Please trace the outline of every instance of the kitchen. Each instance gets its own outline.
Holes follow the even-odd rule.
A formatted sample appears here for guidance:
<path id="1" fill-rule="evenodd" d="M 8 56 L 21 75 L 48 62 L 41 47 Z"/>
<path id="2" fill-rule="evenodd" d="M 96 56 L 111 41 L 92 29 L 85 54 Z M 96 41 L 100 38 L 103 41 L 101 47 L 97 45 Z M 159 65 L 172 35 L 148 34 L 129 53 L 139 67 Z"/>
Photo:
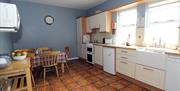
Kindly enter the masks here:
<path id="1" fill-rule="evenodd" d="M 146 33 L 143 32 L 148 30 L 144 24 L 148 21 L 144 18 L 150 18 L 145 14 L 147 13 L 144 4 L 140 2 L 124 6 L 117 9 L 106 11 L 98 14 L 98 13 L 89 17 L 84 17 L 77 19 L 78 25 L 82 24 L 82 26 L 86 26 L 86 29 L 82 27 L 78 28 L 78 34 L 82 34 L 76 38 L 81 42 L 78 42 L 78 56 L 81 58 L 86 59 L 87 62 L 93 64 L 107 72 L 111 74 L 115 75 L 119 74 L 124 76 L 128 79 L 138 80 L 139 81 L 164 90 L 171 91 L 178 91 L 180 83 L 179 78 L 180 75 L 178 71 L 174 72 L 174 70 L 178 70 L 180 66 L 176 66 L 180 63 L 176 60 L 180 60 L 179 55 L 178 47 L 169 47 L 169 45 L 166 45 L 165 39 L 160 38 L 158 37 L 162 35 L 160 33 L 155 36 L 149 41 L 149 45 L 145 44 L 145 41 Z M 131 36 L 125 33 L 127 32 L 120 32 L 126 34 L 126 37 L 120 37 L 124 39 L 120 44 L 116 40 L 118 36 L 124 36 L 121 34 L 117 34 L 122 28 L 118 22 L 127 23 L 133 24 L 132 20 L 136 20 L 134 24 L 136 26 L 134 34 L 130 33 L 132 37 L 136 37 L 133 39 L 129 37 Z M 129 17 L 133 17 L 132 13 L 134 12 L 127 9 L 136 7 L 137 11 L 134 14 L 136 14 L 135 17 L 138 15 L 137 19 L 130 18 L 130 20 L 126 19 Z M 123 12 L 123 10 L 127 10 L 126 15 L 122 15 L 123 19 L 118 20 L 119 16 L 117 15 L 119 10 Z M 179 28 L 177 27 L 178 30 L 176 31 L 177 35 L 176 40 L 178 44 L 180 40 L 179 35 Z M 159 14 L 154 14 L 155 17 L 152 17 L 152 19 L 157 19 L 161 17 L 157 15 Z M 167 12 L 163 19 L 168 16 Z M 170 35 L 162 36 L 163 37 L 170 37 Z M 81 23 L 85 20 L 86 20 L 86 23 Z M 162 3 L 166 3 L 162 1 L 158 4 Z M 89 53 L 89 52 L 91 52 L 91 57 Z M 173 64 L 177 64 L 174 67 Z M 178 18 L 178 14 L 176 12 L 177 16 Z M 128 16 L 127 14 L 132 14 Z M 157 40 L 155 38 L 158 36 Z M 141 8 L 144 7 L 144 10 Z M 152 91 L 155 89 L 151 89 Z M 133 29 L 130 30 L 133 31 Z M 174 33 L 173 32 L 168 33 Z"/>
<path id="2" fill-rule="evenodd" d="M 97 4 L 92 8 L 85 10 L 74 10 L 66 8 L 44 5 L 38 4 L 41 2 L 32 2 L 20 0 L 16 1 L 10 0 L 1 0 L 4 2 L 16 4 L 20 14 L 21 22 L 20 29 L 15 33 L 10 33 L 2 31 L 0 34 L 2 38 L 1 37 L 0 53 L 8 53 L 15 49 L 44 47 L 45 46 L 58 50 L 63 50 L 64 45 L 68 45 L 71 49 L 71 56 L 69 65 L 70 69 L 69 72 L 72 77 L 68 77 L 69 75 L 65 68 L 65 73 L 63 75 L 68 76 L 61 79 L 61 82 L 55 80 L 55 84 L 48 79 L 56 79 L 56 77 L 47 74 L 47 84 L 43 84 L 44 89 L 40 89 L 42 84 L 37 82 L 40 78 L 35 76 L 35 80 L 37 86 L 37 90 L 47 91 L 51 91 L 51 87 L 55 91 L 108 91 L 143 91 L 180 91 L 180 31 L 179 27 L 180 21 L 180 4 L 179 0 L 162 0 L 158 1 L 152 0 L 135 0 L 130 1 L 116 0 L 104 0 L 99 4 Z M 69 7 L 74 5 L 71 1 Z M 77 85 L 73 89 L 72 85 Z M 99 74 L 103 74 L 104 78 Z M 86 75 L 91 75 L 86 77 Z"/>

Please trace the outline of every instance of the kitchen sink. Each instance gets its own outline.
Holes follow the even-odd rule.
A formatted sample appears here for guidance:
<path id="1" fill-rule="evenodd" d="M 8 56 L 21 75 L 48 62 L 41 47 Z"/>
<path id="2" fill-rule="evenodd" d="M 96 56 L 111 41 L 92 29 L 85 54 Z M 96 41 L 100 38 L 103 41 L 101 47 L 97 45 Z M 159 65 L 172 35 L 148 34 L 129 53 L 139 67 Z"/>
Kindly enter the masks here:
<path id="1" fill-rule="evenodd" d="M 167 50 L 168 49 L 158 48 L 138 48 L 137 51 L 137 63 L 140 64 L 145 65 L 156 68 L 161 69 L 165 69 L 165 67 L 166 55 L 164 54 Z"/>
<path id="2" fill-rule="evenodd" d="M 160 48 L 155 48 L 149 47 L 145 47 L 143 48 L 138 48 L 135 50 L 140 51 L 153 53 L 164 53 L 170 49 Z"/>

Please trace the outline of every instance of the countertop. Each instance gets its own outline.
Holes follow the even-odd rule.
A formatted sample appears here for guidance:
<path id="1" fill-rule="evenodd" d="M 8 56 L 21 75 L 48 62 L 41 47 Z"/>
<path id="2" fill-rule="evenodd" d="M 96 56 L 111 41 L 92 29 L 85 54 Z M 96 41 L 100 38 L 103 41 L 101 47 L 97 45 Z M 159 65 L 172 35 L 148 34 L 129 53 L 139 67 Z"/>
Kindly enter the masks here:
<path id="1" fill-rule="evenodd" d="M 128 46 L 115 44 L 108 44 L 96 43 L 92 43 L 95 45 L 107 47 L 118 48 L 120 48 L 132 50 L 136 50 L 138 48 L 142 48 L 144 47 L 136 46 Z M 165 54 L 175 56 L 180 56 L 180 51 L 176 50 L 168 50 L 170 51 L 166 51 Z"/>

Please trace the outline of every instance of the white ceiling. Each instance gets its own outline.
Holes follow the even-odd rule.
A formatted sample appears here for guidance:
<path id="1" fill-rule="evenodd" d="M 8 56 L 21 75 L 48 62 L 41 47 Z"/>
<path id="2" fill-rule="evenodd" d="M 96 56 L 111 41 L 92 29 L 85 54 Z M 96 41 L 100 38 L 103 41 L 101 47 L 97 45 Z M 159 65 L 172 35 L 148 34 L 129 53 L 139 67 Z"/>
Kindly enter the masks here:
<path id="1" fill-rule="evenodd" d="M 21 1 L 25 1 L 37 3 L 49 5 L 59 6 L 64 7 L 76 9 L 86 10 L 98 5 L 108 0 L 19 0 Z"/>

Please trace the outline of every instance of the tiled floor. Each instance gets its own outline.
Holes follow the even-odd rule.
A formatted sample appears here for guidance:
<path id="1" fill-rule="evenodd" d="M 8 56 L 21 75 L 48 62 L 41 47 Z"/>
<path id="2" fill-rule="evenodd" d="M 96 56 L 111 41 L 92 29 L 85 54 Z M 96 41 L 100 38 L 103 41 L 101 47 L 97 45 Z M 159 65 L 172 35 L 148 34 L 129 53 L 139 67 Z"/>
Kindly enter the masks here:
<path id="1" fill-rule="evenodd" d="M 40 77 L 36 77 L 36 88 L 33 90 L 36 91 L 148 91 L 148 90 L 141 87 L 126 80 L 122 78 L 115 76 L 109 74 L 104 72 L 104 71 L 97 68 L 91 65 L 79 62 L 80 61 L 74 61 L 70 63 L 69 62 L 70 72 L 66 71 L 63 75 L 63 76 L 61 75 L 59 79 L 57 78 L 55 73 L 53 72 L 51 72 L 47 74 L 47 78 L 45 82 L 43 81 L 42 76 Z"/>

